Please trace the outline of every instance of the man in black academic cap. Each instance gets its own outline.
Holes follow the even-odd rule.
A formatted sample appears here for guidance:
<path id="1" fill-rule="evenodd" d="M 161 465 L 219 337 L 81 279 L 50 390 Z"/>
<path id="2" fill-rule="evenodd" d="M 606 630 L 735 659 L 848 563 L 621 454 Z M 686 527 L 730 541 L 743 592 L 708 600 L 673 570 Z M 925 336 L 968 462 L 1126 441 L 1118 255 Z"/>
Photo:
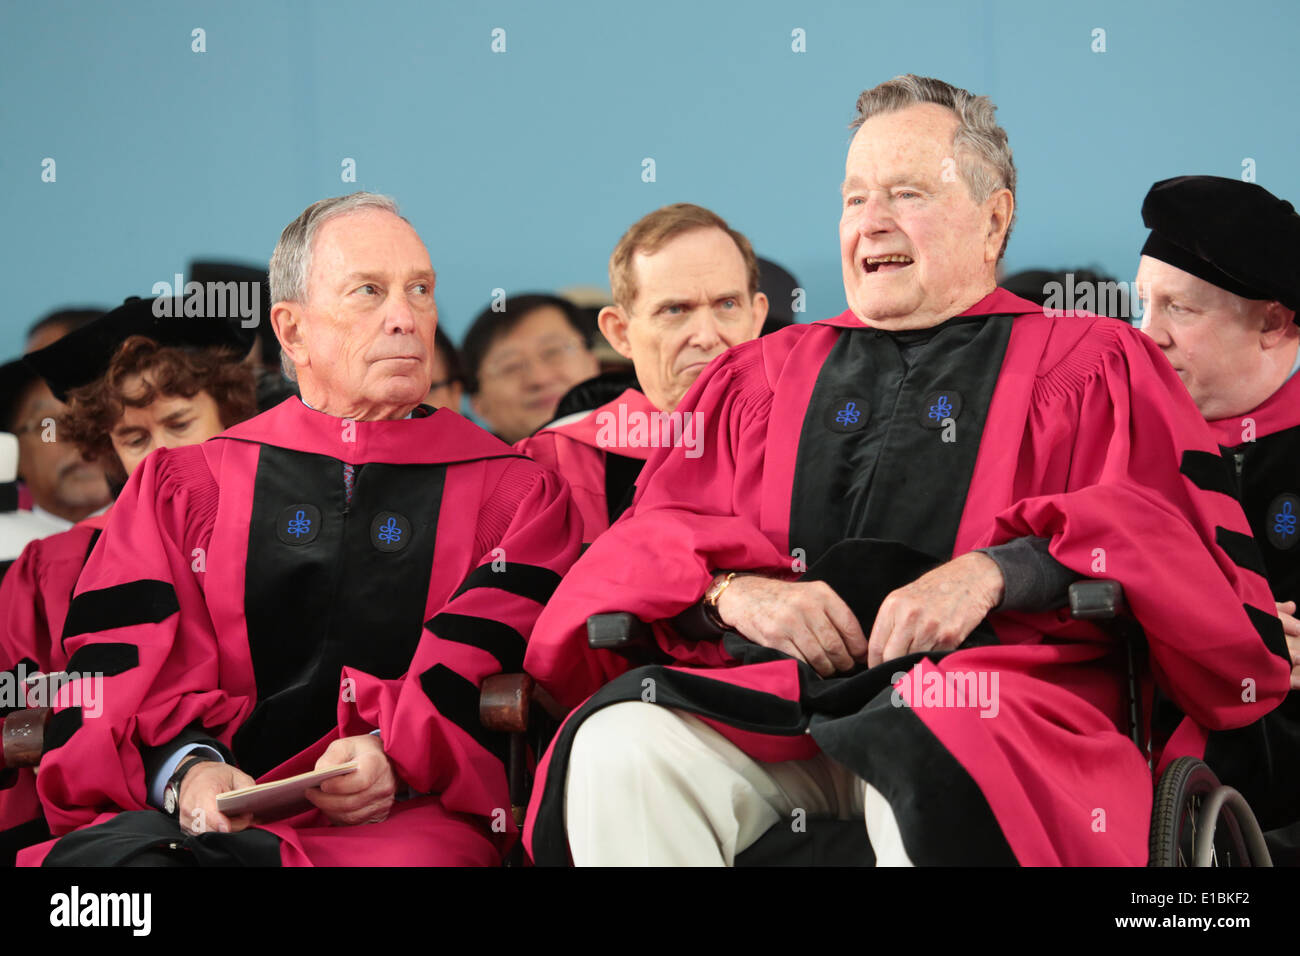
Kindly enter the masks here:
<path id="1" fill-rule="evenodd" d="M 107 490 L 101 469 L 70 454 L 67 445 L 55 446 L 52 412 L 58 403 L 21 358 L 0 365 L 0 432 L 11 432 L 11 437 L 0 439 L 0 577 L 30 542 L 69 528 L 73 521 L 99 510 L 106 502 Z M 89 308 L 55 310 L 40 319 L 27 330 L 26 354 L 49 344 L 104 314 L 102 310 Z M 33 487 L 41 500 L 34 502 Z M 24 484 L 18 481 L 26 473 Z"/>
<path id="2" fill-rule="evenodd" d="M 106 313 L 104 309 L 95 307 L 60 308 L 47 314 L 29 326 L 23 354 L 29 354 L 44 348 L 101 317 Z"/>
<path id="3" fill-rule="evenodd" d="M 1143 328 L 1171 362 L 1224 449 L 1225 457 L 1185 455 L 1182 469 L 1199 487 L 1224 491 L 1240 498 L 1259 549 L 1258 573 L 1266 575 L 1283 621 L 1293 661 L 1300 664 L 1300 624 L 1294 616 L 1300 593 L 1300 328 L 1300 219 L 1292 205 L 1256 184 L 1212 176 L 1184 176 L 1158 182 L 1150 189 L 1142 208 L 1143 221 L 1152 231 L 1143 249 L 1136 282 L 1144 307 Z M 1244 792 L 1266 830 L 1300 820 L 1300 698 L 1290 695 L 1279 708 L 1244 729 L 1209 733 L 1205 759 L 1224 781 Z M 1275 850 L 1287 850 L 1271 838 Z"/>
<path id="4" fill-rule="evenodd" d="M 111 499 L 102 466 L 85 461 L 72 442 L 59 442 L 55 421 L 65 408 L 36 373 L 26 366 L 20 358 L 0 365 L 0 430 L 14 434 L 19 442 L 17 476 L 24 484 L 30 497 L 32 515 L 45 526 L 42 536 L 62 531 L 106 506 Z"/>
<path id="5" fill-rule="evenodd" d="M 43 519 L 30 511 L 19 507 L 19 489 L 17 478 L 19 448 L 17 438 L 11 434 L 0 432 L 0 576 L 1 578 L 29 543 L 50 534 L 49 527 Z"/>

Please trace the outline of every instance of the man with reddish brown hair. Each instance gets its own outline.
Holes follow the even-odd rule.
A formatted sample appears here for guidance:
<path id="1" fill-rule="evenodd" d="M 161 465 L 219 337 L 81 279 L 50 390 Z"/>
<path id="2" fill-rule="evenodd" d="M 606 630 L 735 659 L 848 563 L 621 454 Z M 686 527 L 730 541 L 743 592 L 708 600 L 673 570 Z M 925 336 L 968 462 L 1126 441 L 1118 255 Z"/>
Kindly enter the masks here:
<path id="1" fill-rule="evenodd" d="M 539 462 L 562 474 L 569 483 L 584 519 L 584 543 L 589 543 L 621 514 L 644 461 L 655 448 L 680 444 L 692 446 L 697 439 L 689 418 L 674 412 L 684 395 L 710 362 L 731 346 L 757 338 L 768 311 L 767 298 L 758 290 L 759 268 L 750 241 L 713 212 L 694 204 L 678 203 L 655 210 L 638 221 L 621 238 L 610 259 L 609 271 L 614 304 L 601 310 L 598 320 L 601 331 L 616 351 L 633 362 L 640 388 L 630 388 L 602 407 L 562 419 L 515 445 Z"/>

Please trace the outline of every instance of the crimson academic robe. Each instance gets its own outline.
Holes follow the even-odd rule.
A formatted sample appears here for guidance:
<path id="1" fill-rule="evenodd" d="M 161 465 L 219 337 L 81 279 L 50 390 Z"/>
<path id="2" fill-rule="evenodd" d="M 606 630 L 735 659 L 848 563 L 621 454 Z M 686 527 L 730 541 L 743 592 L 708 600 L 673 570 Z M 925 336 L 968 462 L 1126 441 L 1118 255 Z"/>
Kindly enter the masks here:
<path id="1" fill-rule="evenodd" d="M 1259 548 L 1273 596 L 1278 602 L 1300 601 L 1300 403 L 1300 375 L 1296 375 L 1252 412 L 1210 423 L 1236 478 L 1230 490 L 1240 498 Z M 1241 729 L 1210 734 L 1205 759 L 1224 782 L 1242 791 L 1265 829 L 1286 826 L 1300 820 L 1300 696 L 1292 692 L 1280 706 L 1257 723 Z"/>
<path id="2" fill-rule="evenodd" d="M 61 641 L 63 626 L 78 578 L 108 519 L 109 511 L 80 522 L 72 528 L 28 544 L 0 585 L 0 666 L 12 667 L 25 659 L 30 671 L 58 671 L 66 669 L 67 657 Z"/>
<path id="3" fill-rule="evenodd" d="M 21 666 L 25 675 L 66 670 L 67 658 L 61 639 L 64 622 L 78 577 L 107 520 L 106 512 L 83 521 L 72 528 L 28 544 L 0 584 L 0 668 L 16 671 Z M 0 793 L 0 852 L 11 863 L 14 850 L 46 835 L 33 771 L 22 768 L 11 786 Z"/>
<path id="4" fill-rule="evenodd" d="M 199 857 L 226 846 L 252 848 L 243 858 L 265 859 L 266 833 L 282 864 L 492 864 L 513 840 L 503 759 L 506 743 L 478 722 L 478 686 L 490 673 L 518 669 L 535 616 L 578 551 L 579 529 L 563 482 L 446 408 L 412 421 L 353 422 L 309 410 L 295 397 L 199 446 L 155 453 L 133 474 L 81 578 L 64 630 L 69 671 L 105 674 L 99 717 L 68 703 L 50 718 L 38 787 L 53 833 L 89 827 L 56 843 L 49 861 L 60 860 L 64 840 L 80 849 L 75 861 L 121 859 L 120 832 L 88 826 L 112 821 L 134 835 L 158 826 L 159 813 L 120 814 L 148 809 L 144 765 L 152 751 L 201 733 L 259 781 L 309 770 L 332 739 L 378 731 L 397 775 L 420 796 L 396 804 L 385 823 L 335 828 L 314 808 L 236 835 L 204 833 L 183 843 Z M 37 862 L 48 846 L 25 851 L 19 862 Z"/>
<path id="5" fill-rule="evenodd" d="M 1122 322 L 1092 317 L 1052 320 L 1029 302 L 998 290 L 934 333 L 939 344 L 901 372 L 887 333 L 867 328 L 850 312 L 736 347 L 713 362 L 678 407 L 699 417 L 700 459 L 661 450 L 646 464 L 632 509 L 595 542 L 562 583 L 535 628 L 525 665 L 571 713 L 538 771 L 525 837 L 538 863 L 564 863 L 563 783 L 574 726 L 600 705 L 652 695 L 657 702 L 696 713 L 756 759 L 807 759 L 821 748 L 870 782 L 892 805 L 909 855 L 916 863 L 1145 864 L 1152 793 L 1152 772 L 1126 733 L 1123 656 L 1108 633 L 1067 613 L 995 613 L 985 619 L 996 639 L 946 653 L 915 654 L 858 674 L 822 682 L 806 665 L 737 638 L 692 643 L 662 623 L 697 602 L 718 569 L 754 569 L 789 577 L 844 537 L 889 539 L 941 559 L 1023 536 L 1047 537 L 1056 560 L 1081 575 L 1117 579 L 1146 634 L 1154 676 L 1190 718 L 1160 756 L 1162 763 L 1204 744 L 1199 728 L 1247 725 L 1279 702 L 1289 682 L 1285 644 L 1241 507 L 1199 468 L 1179 469 L 1219 449 L 1174 374 L 1149 340 Z M 629 671 L 621 656 L 586 650 L 584 621 L 593 613 L 627 611 L 654 625 L 656 641 L 677 665 Z M 929 696 L 934 686 L 971 675 L 999 678 L 996 712 Z M 862 355 L 890 361 L 898 386 L 884 410 L 864 407 L 867 372 L 847 360 Z M 850 439 L 866 426 L 880 458 L 862 458 Z M 962 345 L 961 361 L 949 360 L 948 339 Z M 818 521 L 822 513 L 845 516 L 841 527 Z"/>
<path id="6" fill-rule="evenodd" d="M 588 545 L 617 518 L 628 502 L 627 497 L 644 462 L 662 439 L 663 431 L 657 427 L 659 412 L 639 390 L 630 388 L 610 402 L 589 412 L 568 418 L 516 443 L 515 447 L 540 464 L 562 475 L 568 483 L 583 521 L 583 542 Z"/>

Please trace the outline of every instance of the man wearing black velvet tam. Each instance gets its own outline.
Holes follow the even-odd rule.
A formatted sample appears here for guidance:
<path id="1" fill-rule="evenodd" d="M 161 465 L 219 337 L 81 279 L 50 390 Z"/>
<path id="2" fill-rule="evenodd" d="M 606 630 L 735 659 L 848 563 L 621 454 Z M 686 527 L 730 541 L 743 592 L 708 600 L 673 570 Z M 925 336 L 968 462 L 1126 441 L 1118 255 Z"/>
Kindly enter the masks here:
<path id="1" fill-rule="evenodd" d="M 70 443 L 59 441 L 53 423 L 66 409 L 38 375 L 19 358 L 0 365 L 0 431 L 16 435 L 19 447 L 16 476 L 25 488 L 26 502 L 20 496 L 20 507 L 30 507 L 31 524 L 38 538 L 60 532 L 102 509 L 111 499 L 102 468 L 84 460 Z"/>
<path id="2" fill-rule="evenodd" d="M 1184 470 L 1203 487 L 1216 487 L 1240 498 L 1259 549 L 1262 564 L 1283 621 L 1293 661 L 1300 661 L 1300 624 L 1294 616 L 1300 593 L 1300 379 L 1300 330 L 1295 317 L 1300 305 L 1300 219 L 1292 205 L 1258 185 L 1220 177 L 1186 176 L 1155 183 L 1142 207 L 1143 222 L 1153 230 L 1144 247 L 1137 278 L 1144 307 L 1143 329 L 1168 357 L 1225 451 L 1224 459 L 1184 460 Z M 1209 733 L 1205 758 L 1224 781 L 1244 792 L 1266 830 L 1300 820 L 1300 698 L 1289 696 L 1280 707 L 1261 720 L 1240 729 Z M 1278 861 L 1300 862 L 1300 832 L 1290 838 L 1269 834 Z M 1178 716 L 1168 703 L 1170 721 Z"/>

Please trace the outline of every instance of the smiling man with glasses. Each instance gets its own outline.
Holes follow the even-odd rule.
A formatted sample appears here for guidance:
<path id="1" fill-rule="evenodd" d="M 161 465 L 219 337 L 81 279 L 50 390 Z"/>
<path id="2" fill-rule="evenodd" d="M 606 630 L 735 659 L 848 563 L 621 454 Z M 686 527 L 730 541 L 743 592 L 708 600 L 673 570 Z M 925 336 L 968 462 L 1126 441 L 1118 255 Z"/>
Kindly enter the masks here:
<path id="1" fill-rule="evenodd" d="M 570 388 L 598 374 L 600 364 L 591 349 L 591 333 L 581 322 L 577 308 L 565 299 L 550 295 L 530 294 L 508 298 L 501 312 L 488 308 L 477 317 L 467 333 L 462 350 L 469 381 L 471 407 L 491 431 L 511 444 L 527 437 L 554 418 L 559 401 Z"/>

